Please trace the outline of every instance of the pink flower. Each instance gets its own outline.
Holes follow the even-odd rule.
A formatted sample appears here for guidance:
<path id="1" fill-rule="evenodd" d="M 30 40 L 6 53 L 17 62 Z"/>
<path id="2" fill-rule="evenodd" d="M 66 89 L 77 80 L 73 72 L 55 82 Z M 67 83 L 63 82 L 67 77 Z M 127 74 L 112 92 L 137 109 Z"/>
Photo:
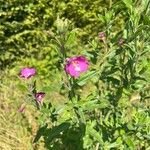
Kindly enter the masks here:
<path id="1" fill-rule="evenodd" d="M 38 103 L 42 103 L 42 99 L 45 97 L 45 93 L 43 92 L 39 92 L 35 94 L 35 97 Z"/>
<path id="2" fill-rule="evenodd" d="M 35 75 L 36 71 L 35 68 L 23 68 L 20 73 L 20 77 L 28 79 L 29 78 Z"/>
<path id="3" fill-rule="evenodd" d="M 79 77 L 82 72 L 86 72 L 88 69 L 89 63 L 85 57 L 83 56 L 74 56 L 76 57 L 72 57 L 68 59 L 67 58 L 67 63 L 65 67 L 66 72 L 72 76 L 75 77 Z"/>

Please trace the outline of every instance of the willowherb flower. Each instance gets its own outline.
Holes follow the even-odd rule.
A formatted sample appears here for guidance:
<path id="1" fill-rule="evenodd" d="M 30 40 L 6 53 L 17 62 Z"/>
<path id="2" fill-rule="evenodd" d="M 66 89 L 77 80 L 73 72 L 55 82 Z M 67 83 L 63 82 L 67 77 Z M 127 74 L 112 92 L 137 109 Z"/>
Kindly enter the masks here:
<path id="1" fill-rule="evenodd" d="M 45 93 L 43 92 L 37 92 L 39 93 L 35 93 L 35 99 L 36 99 L 38 103 L 42 103 L 43 98 L 45 97 Z"/>
<path id="2" fill-rule="evenodd" d="M 20 77 L 28 79 L 33 76 L 34 76 L 36 72 L 35 68 L 23 68 L 20 72 Z"/>
<path id="3" fill-rule="evenodd" d="M 88 70 L 89 64 L 88 60 L 83 56 L 77 56 L 69 58 L 68 57 L 67 62 L 65 68 L 66 72 L 72 76 L 73 77 L 79 77 L 81 73 L 86 72 Z"/>
<path id="4" fill-rule="evenodd" d="M 99 32 L 99 39 L 101 40 L 105 40 L 106 39 L 106 35 L 105 32 Z"/>

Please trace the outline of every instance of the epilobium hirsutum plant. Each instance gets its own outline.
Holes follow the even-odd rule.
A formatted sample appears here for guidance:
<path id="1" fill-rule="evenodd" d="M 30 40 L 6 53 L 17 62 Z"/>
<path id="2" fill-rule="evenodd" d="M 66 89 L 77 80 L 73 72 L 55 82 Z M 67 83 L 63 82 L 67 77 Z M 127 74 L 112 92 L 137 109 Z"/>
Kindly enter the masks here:
<path id="1" fill-rule="evenodd" d="M 86 50 L 81 50 L 75 55 L 72 49 L 78 48 L 78 44 L 75 44 L 76 38 L 76 29 L 70 31 L 68 21 L 58 19 L 56 23 L 57 33 L 51 37 L 51 46 L 58 52 L 60 66 L 59 70 L 62 77 L 62 86 L 65 90 L 66 93 L 63 95 L 66 99 L 65 103 L 57 107 L 50 103 L 48 104 L 44 103 L 40 110 L 41 114 L 39 119 L 41 126 L 34 141 L 35 143 L 42 137 L 44 138 L 45 148 L 52 149 L 80 150 L 84 149 L 93 150 L 101 150 L 118 149 L 122 150 L 127 149 L 149 149 L 150 122 L 149 111 L 149 96 L 148 91 L 149 85 L 146 70 L 148 66 L 148 59 L 145 54 L 149 54 L 149 27 L 147 24 L 150 20 L 144 16 L 150 12 L 147 10 L 149 3 L 148 1 L 142 2 L 142 4 L 138 1 L 134 2 L 126 0 L 122 2 L 118 3 L 107 11 L 103 15 L 99 15 L 99 19 L 105 24 L 101 31 L 97 31 L 98 36 L 82 49 L 88 49 Z M 39 106 L 42 102 L 45 93 L 40 92 L 40 93 L 35 92 L 35 83 L 30 90 Z M 125 14 L 125 21 L 121 28 L 116 30 L 114 24 Z M 125 12 L 120 11 L 120 6 L 123 7 Z M 141 12 L 136 12 L 138 8 Z"/>

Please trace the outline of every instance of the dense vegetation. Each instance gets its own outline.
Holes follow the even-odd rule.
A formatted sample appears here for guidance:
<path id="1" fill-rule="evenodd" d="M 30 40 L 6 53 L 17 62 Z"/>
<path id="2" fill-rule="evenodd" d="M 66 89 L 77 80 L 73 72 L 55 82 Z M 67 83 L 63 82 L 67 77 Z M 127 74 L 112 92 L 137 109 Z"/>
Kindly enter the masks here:
<path id="1" fill-rule="evenodd" d="M 83 149 L 94 150 L 102 149 L 139 150 L 144 149 L 149 150 L 150 136 L 150 67 L 150 16 L 150 4 L 149 0 L 67 0 L 62 1 L 56 0 L 2 0 L 0 3 L 0 64 L 1 71 L 0 92 L 0 109 L 1 115 L 0 126 L 0 149 L 14 150 L 27 149 L 56 149 L 72 150 Z M 65 70 L 66 60 L 71 57 L 80 55 L 85 56 L 89 63 L 89 67 L 88 71 L 83 73 L 80 77 L 76 78 L 67 75 Z M 18 75 L 20 70 L 25 67 L 32 67 L 36 68 L 36 75 L 31 80 L 22 80 Z M 40 109 L 30 105 L 33 101 L 32 95 L 36 91 L 42 91 L 46 93 L 43 104 Z M 23 113 L 16 112 L 23 102 L 27 105 Z M 33 89 L 29 90 L 27 85 L 32 86 Z"/>

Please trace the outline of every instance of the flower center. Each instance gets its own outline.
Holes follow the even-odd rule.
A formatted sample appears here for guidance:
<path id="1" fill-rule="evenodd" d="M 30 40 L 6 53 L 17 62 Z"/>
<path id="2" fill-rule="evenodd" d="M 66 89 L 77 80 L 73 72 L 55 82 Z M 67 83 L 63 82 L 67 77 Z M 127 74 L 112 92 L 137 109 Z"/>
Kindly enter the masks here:
<path id="1" fill-rule="evenodd" d="M 72 64 L 74 68 L 76 71 L 80 71 L 81 70 L 79 65 L 78 61 L 72 61 Z"/>
<path id="2" fill-rule="evenodd" d="M 42 98 L 42 94 L 41 96 L 40 94 L 38 98 L 41 99 Z"/>

